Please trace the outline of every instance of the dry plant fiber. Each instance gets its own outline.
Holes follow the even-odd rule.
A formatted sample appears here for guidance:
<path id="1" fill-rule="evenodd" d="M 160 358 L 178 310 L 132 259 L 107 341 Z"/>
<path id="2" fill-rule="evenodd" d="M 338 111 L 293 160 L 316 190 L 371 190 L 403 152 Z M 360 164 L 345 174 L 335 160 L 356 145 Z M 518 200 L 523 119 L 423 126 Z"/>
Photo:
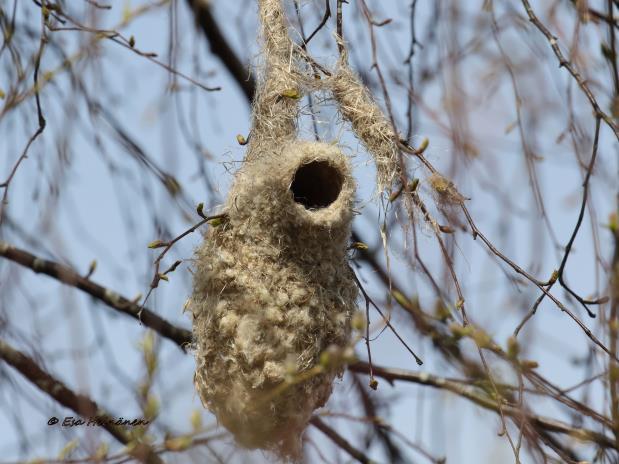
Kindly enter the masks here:
<path id="1" fill-rule="evenodd" d="M 345 120 L 349 121 L 354 132 L 374 159 L 377 172 L 377 187 L 379 191 L 390 189 L 400 173 L 399 150 L 396 143 L 397 137 L 392 125 L 387 119 L 365 86 L 347 64 L 346 54 L 344 51 L 337 73 L 330 79 L 330 83 L 334 98 L 338 103 L 341 113 Z"/>
<path id="2" fill-rule="evenodd" d="M 301 435 L 315 409 L 324 405 L 331 394 L 333 381 L 343 371 L 340 363 L 328 366 L 320 363 L 321 355 L 331 349 L 342 351 L 350 344 L 351 317 L 356 308 L 357 289 L 347 262 L 347 247 L 350 235 L 355 186 L 348 160 L 334 144 L 299 141 L 295 132 L 302 78 L 279 0 L 259 0 L 264 46 L 264 71 L 253 107 L 252 130 L 244 163 L 236 175 L 225 206 L 226 222 L 209 230 L 202 245 L 196 252 L 193 292 L 189 307 L 192 313 L 196 353 L 195 385 L 203 403 L 244 447 L 271 450 L 283 458 L 298 459 L 301 454 Z"/>
<path id="3" fill-rule="evenodd" d="M 259 83 L 253 104 L 252 119 L 252 127 L 246 160 L 253 160 L 272 147 L 281 145 L 296 139 L 297 135 L 298 101 L 301 97 L 300 80 L 296 65 L 296 56 L 294 52 L 294 45 L 288 36 L 286 20 L 279 0 L 260 0 L 259 4 L 261 23 L 262 27 L 264 71 L 258 78 Z"/>
<path id="4" fill-rule="evenodd" d="M 330 395 L 334 378 L 340 373 L 338 369 L 322 371 L 299 383 L 294 382 L 295 377 L 309 371 L 319 363 L 320 355 L 333 345 L 344 350 L 350 339 L 350 319 L 356 308 L 357 289 L 348 268 L 346 250 L 350 234 L 354 183 L 347 160 L 338 149 L 331 145 L 298 141 L 257 160 L 246 163 L 237 174 L 227 204 L 228 221 L 209 231 L 204 243 L 197 253 L 191 309 L 193 313 L 197 363 L 195 382 L 202 401 L 233 434 L 238 442 L 245 447 L 271 449 L 283 456 L 299 456 L 300 437 L 315 409 L 324 405 Z"/>

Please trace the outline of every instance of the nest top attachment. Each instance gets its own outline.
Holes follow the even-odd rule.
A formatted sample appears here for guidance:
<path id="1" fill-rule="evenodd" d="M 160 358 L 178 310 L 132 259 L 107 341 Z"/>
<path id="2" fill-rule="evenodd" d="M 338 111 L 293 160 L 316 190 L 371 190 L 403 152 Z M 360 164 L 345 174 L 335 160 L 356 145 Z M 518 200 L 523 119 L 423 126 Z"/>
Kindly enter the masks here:
<path id="1" fill-rule="evenodd" d="M 330 92 L 343 118 L 350 123 L 352 129 L 374 160 L 377 172 L 377 188 L 380 192 L 390 188 L 400 175 L 400 153 L 397 143 L 399 139 L 391 123 L 384 115 L 366 88 L 348 65 L 347 54 L 343 42 L 338 38 L 343 50 L 335 71 L 316 80 L 316 71 L 305 50 L 290 40 L 286 19 L 280 0 L 258 0 L 261 25 L 264 63 L 252 109 L 252 128 L 245 160 L 250 161 L 279 150 L 282 145 L 298 140 L 297 123 L 299 112 L 299 103 L 303 94 L 321 90 Z"/>

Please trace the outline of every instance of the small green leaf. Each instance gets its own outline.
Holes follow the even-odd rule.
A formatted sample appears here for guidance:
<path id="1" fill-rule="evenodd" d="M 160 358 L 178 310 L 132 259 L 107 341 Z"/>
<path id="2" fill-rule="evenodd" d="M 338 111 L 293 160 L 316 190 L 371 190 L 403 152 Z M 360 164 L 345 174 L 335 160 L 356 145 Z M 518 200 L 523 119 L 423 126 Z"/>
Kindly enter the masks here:
<path id="1" fill-rule="evenodd" d="M 151 420 L 156 417 L 159 411 L 159 402 L 154 395 L 150 395 L 147 399 L 146 404 L 144 408 L 144 415 L 146 420 Z"/>
<path id="2" fill-rule="evenodd" d="M 162 274 L 165 275 L 166 275 L 175 271 L 178 266 L 182 263 L 182 260 L 177 260 Z"/>
<path id="3" fill-rule="evenodd" d="M 619 229 L 619 223 L 618 216 L 616 212 L 614 212 L 609 215 L 609 222 L 608 226 L 612 233 L 616 234 Z"/>
<path id="4" fill-rule="evenodd" d="M 124 7 L 123 5 L 122 16 L 122 22 L 125 23 L 131 20 L 132 14 L 131 9 L 130 0 L 126 0 Z"/>
<path id="5" fill-rule="evenodd" d="M 424 137 L 419 147 L 415 150 L 416 154 L 421 154 L 428 148 L 429 144 L 429 139 L 426 137 Z"/>
<path id="6" fill-rule="evenodd" d="M 162 241 L 163 240 L 154 240 L 148 244 L 148 248 L 153 249 L 159 248 L 167 246 L 167 243 Z"/>
<path id="7" fill-rule="evenodd" d="M 394 298 L 396 301 L 401 306 L 406 309 L 414 309 L 414 305 L 412 303 L 404 294 L 399 291 L 395 289 L 393 289 L 391 293 Z"/>
<path id="8" fill-rule="evenodd" d="M 521 365 L 523 368 L 528 370 L 537 368 L 539 366 L 538 362 L 531 360 L 523 360 L 522 362 L 521 360 Z"/>
<path id="9" fill-rule="evenodd" d="M 446 225 L 439 225 L 439 230 L 444 233 L 449 234 L 451 234 L 455 233 L 455 229 L 450 226 Z"/>
<path id="10" fill-rule="evenodd" d="M 63 460 L 69 457 L 73 451 L 78 447 L 79 441 L 80 440 L 76 439 L 69 441 L 62 449 L 58 455 L 58 460 Z"/>
<path id="11" fill-rule="evenodd" d="M 353 314 L 351 321 L 351 327 L 354 329 L 358 331 L 362 331 L 366 329 L 367 325 L 365 316 L 362 313 L 358 311 Z"/>
<path id="12" fill-rule="evenodd" d="M 197 206 L 196 210 L 198 215 L 201 217 L 205 218 L 205 216 L 203 212 L 204 204 L 203 202 L 200 202 Z"/>
<path id="13" fill-rule="evenodd" d="M 517 340 L 514 336 L 510 336 L 507 342 L 507 354 L 510 359 L 516 359 L 520 351 L 520 348 Z"/>
<path id="14" fill-rule="evenodd" d="M 176 195 L 181 191 L 181 187 L 177 180 L 172 176 L 167 174 L 166 174 L 164 179 L 164 183 L 165 187 L 172 196 Z"/>
<path id="15" fill-rule="evenodd" d="M 601 46 L 601 52 L 604 58 L 609 61 L 611 62 L 615 62 L 615 57 L 612 48 L 607 45 L 608 44 L 602 43 Z"/>
<path id="16" fill-rule="evenodd" d="M 300 99 L 301 95 L 298 89 L 296 89 L 290 88 L 292 89 L 287 89 L 282 92 L 281 96 L 288 98 L 295 99 Z"/>
<path id="17" fill-rule="evenodd" d="M 174 451 L 181 451 L 185 450 L 190 447 L 193 439 L 189 436 L 182 436 L 180 437 L 170 438 L 165 440 L 164 445 L 167 450 Z"/>
<path id="18" fill-rule="evenodd" d="M 401 194 L 403 190 L 403 185 L 401 185 L 398 189 L 392 192 L 389 197 L 389 202 L 394 202 Z"/>
<path id="19" fill-rule="evenodd" d="M 208 224 L 212 226 L 213 227 L 217 227 L 224 223 L 224 218 L 220 217 L 214 217 L 208 221 Z"/>
<path id="20" fill-rule="evenodd" d="M 435 303 L 434 310 L 436 317 L 443 322 L 444 322 L 448 320 L 452 317 L 451 313 L 449 309 L 446 305 L 444 305 L 442 300 L 441 299 L 437 299 Z"/>
<path id="21" fill-rule="evenodd" d="M 193 431 L 197 433 L 198 432 L 202 429 L 202 416 L 199 410 L 195 409 L 192 413 L 190 419 L 191 424 Z"/>
<path id="22" fill-rule="evenodd" d="M 96 451 L 94 456 L 95 460 L 102 460 L 106 458 L 108 454 L 109 450 L 109 444 L 105 442 L 104 442 L 99 445 L 99 446 Z"/>
<path id="23" fill-rule="evenodd" d="M 552 284 L 556 282 L 559 277 L 559 273 L 558 270 L 554 270 L 550 278 L 549 283 Z"/>
<path id="24" fill-rule="evenodd" d="M 97 262 L 96 260 L 92 260 L 89 266 L 88 273 L 87 271 L 87 276 L 89 277 L 93 274 L 97 267 Z"/>

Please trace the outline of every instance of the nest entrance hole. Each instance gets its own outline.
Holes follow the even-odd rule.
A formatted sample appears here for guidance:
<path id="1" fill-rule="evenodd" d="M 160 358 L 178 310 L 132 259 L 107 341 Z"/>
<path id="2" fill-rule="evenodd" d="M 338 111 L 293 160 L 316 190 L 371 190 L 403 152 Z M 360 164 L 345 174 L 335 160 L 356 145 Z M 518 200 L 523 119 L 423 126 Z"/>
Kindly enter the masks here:
<path id="1" fill-rule="evenodd" d="M 295 202 L 301 204 L 307 209 L 318 209 L 327 207 L 336 201 L 342 189 L 343 182 L 343 178 L 338 169 L 326 161 L 313 161 L 299 167 L 295 173 L 290 189 L 293 194 Z"/>

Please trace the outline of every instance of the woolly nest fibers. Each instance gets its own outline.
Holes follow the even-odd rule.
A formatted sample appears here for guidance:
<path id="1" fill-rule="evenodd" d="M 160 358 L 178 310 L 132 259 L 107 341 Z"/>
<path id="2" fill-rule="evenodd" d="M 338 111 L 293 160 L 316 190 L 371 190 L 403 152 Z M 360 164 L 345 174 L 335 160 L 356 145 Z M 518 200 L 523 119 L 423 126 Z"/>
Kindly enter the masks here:
<path id="1" fill-rule="evenodd" d="M 259 0 L 259 4 L 265 63 L 253 109 L 252 131 L 244 163 L 237 173 L 224 208 L 227 218 L 220 226 L 210 228 L 201 247 L 196 252 L 193 293 L 190 302 L 196 351 L 195 385 L 203 403 L 232 434 L 241 446 L 271 450 L 284 457 L 299 457 L 301 448 L 301 435 L 315 409 L 324 405 L 331 394 L 333 379 L 342 373 L 342 362 L 324 368 L 320 356 L 334 346 L 341 351 L 350 345 L 351 318 L 356 308 L 357 289 L 346 256 L 350 232 L 355 186 L 348 160 L 334 144 L 300 141 L 295 133 L 299 98 L 302 91 L 311 91 L 322 85 L 332 93 L 341 113 L 376 160 L 379 187 L 385 187 L 396 174 L 394 135 L 384 117 L 356 76 L 340 61 L 338 73 L 317 82 L 312 74 L 302 70 L 303 53 L 288 37 L 287 26 L 280 0 Z"/>
<path id="2" fill-rule="evenodd" d="M 258 162 L 247 163 L 238 174 L 229 197 L 227 224 L 212 229 L 197 254 L 193 302 L 194 332 L 198 347 L 195 381 L 203 402 L 234 435 L 241 445 L 251 448 L 275 448 L 294 455 L 299 439 L 313 411 L 327 402 L 337 371 L 320 373 L 303 382 L 286 385 L 287 378 L 309 370 L 316 365 L 321 354 L 331 345 L 346 347 L 350 333 L 350 318 L 354 310 L 357 291 L 346 262 L 346 247 L 349 236 L 354 185 L 346 160 L 337 149 L 328 145 L 298 142 Z M 333 176 L 319 191 L 317 185 L 306 182 L 325 181 L 321 176 Z M 308 204 L 316 205 L 317 209 L 307 208 Z"/>

